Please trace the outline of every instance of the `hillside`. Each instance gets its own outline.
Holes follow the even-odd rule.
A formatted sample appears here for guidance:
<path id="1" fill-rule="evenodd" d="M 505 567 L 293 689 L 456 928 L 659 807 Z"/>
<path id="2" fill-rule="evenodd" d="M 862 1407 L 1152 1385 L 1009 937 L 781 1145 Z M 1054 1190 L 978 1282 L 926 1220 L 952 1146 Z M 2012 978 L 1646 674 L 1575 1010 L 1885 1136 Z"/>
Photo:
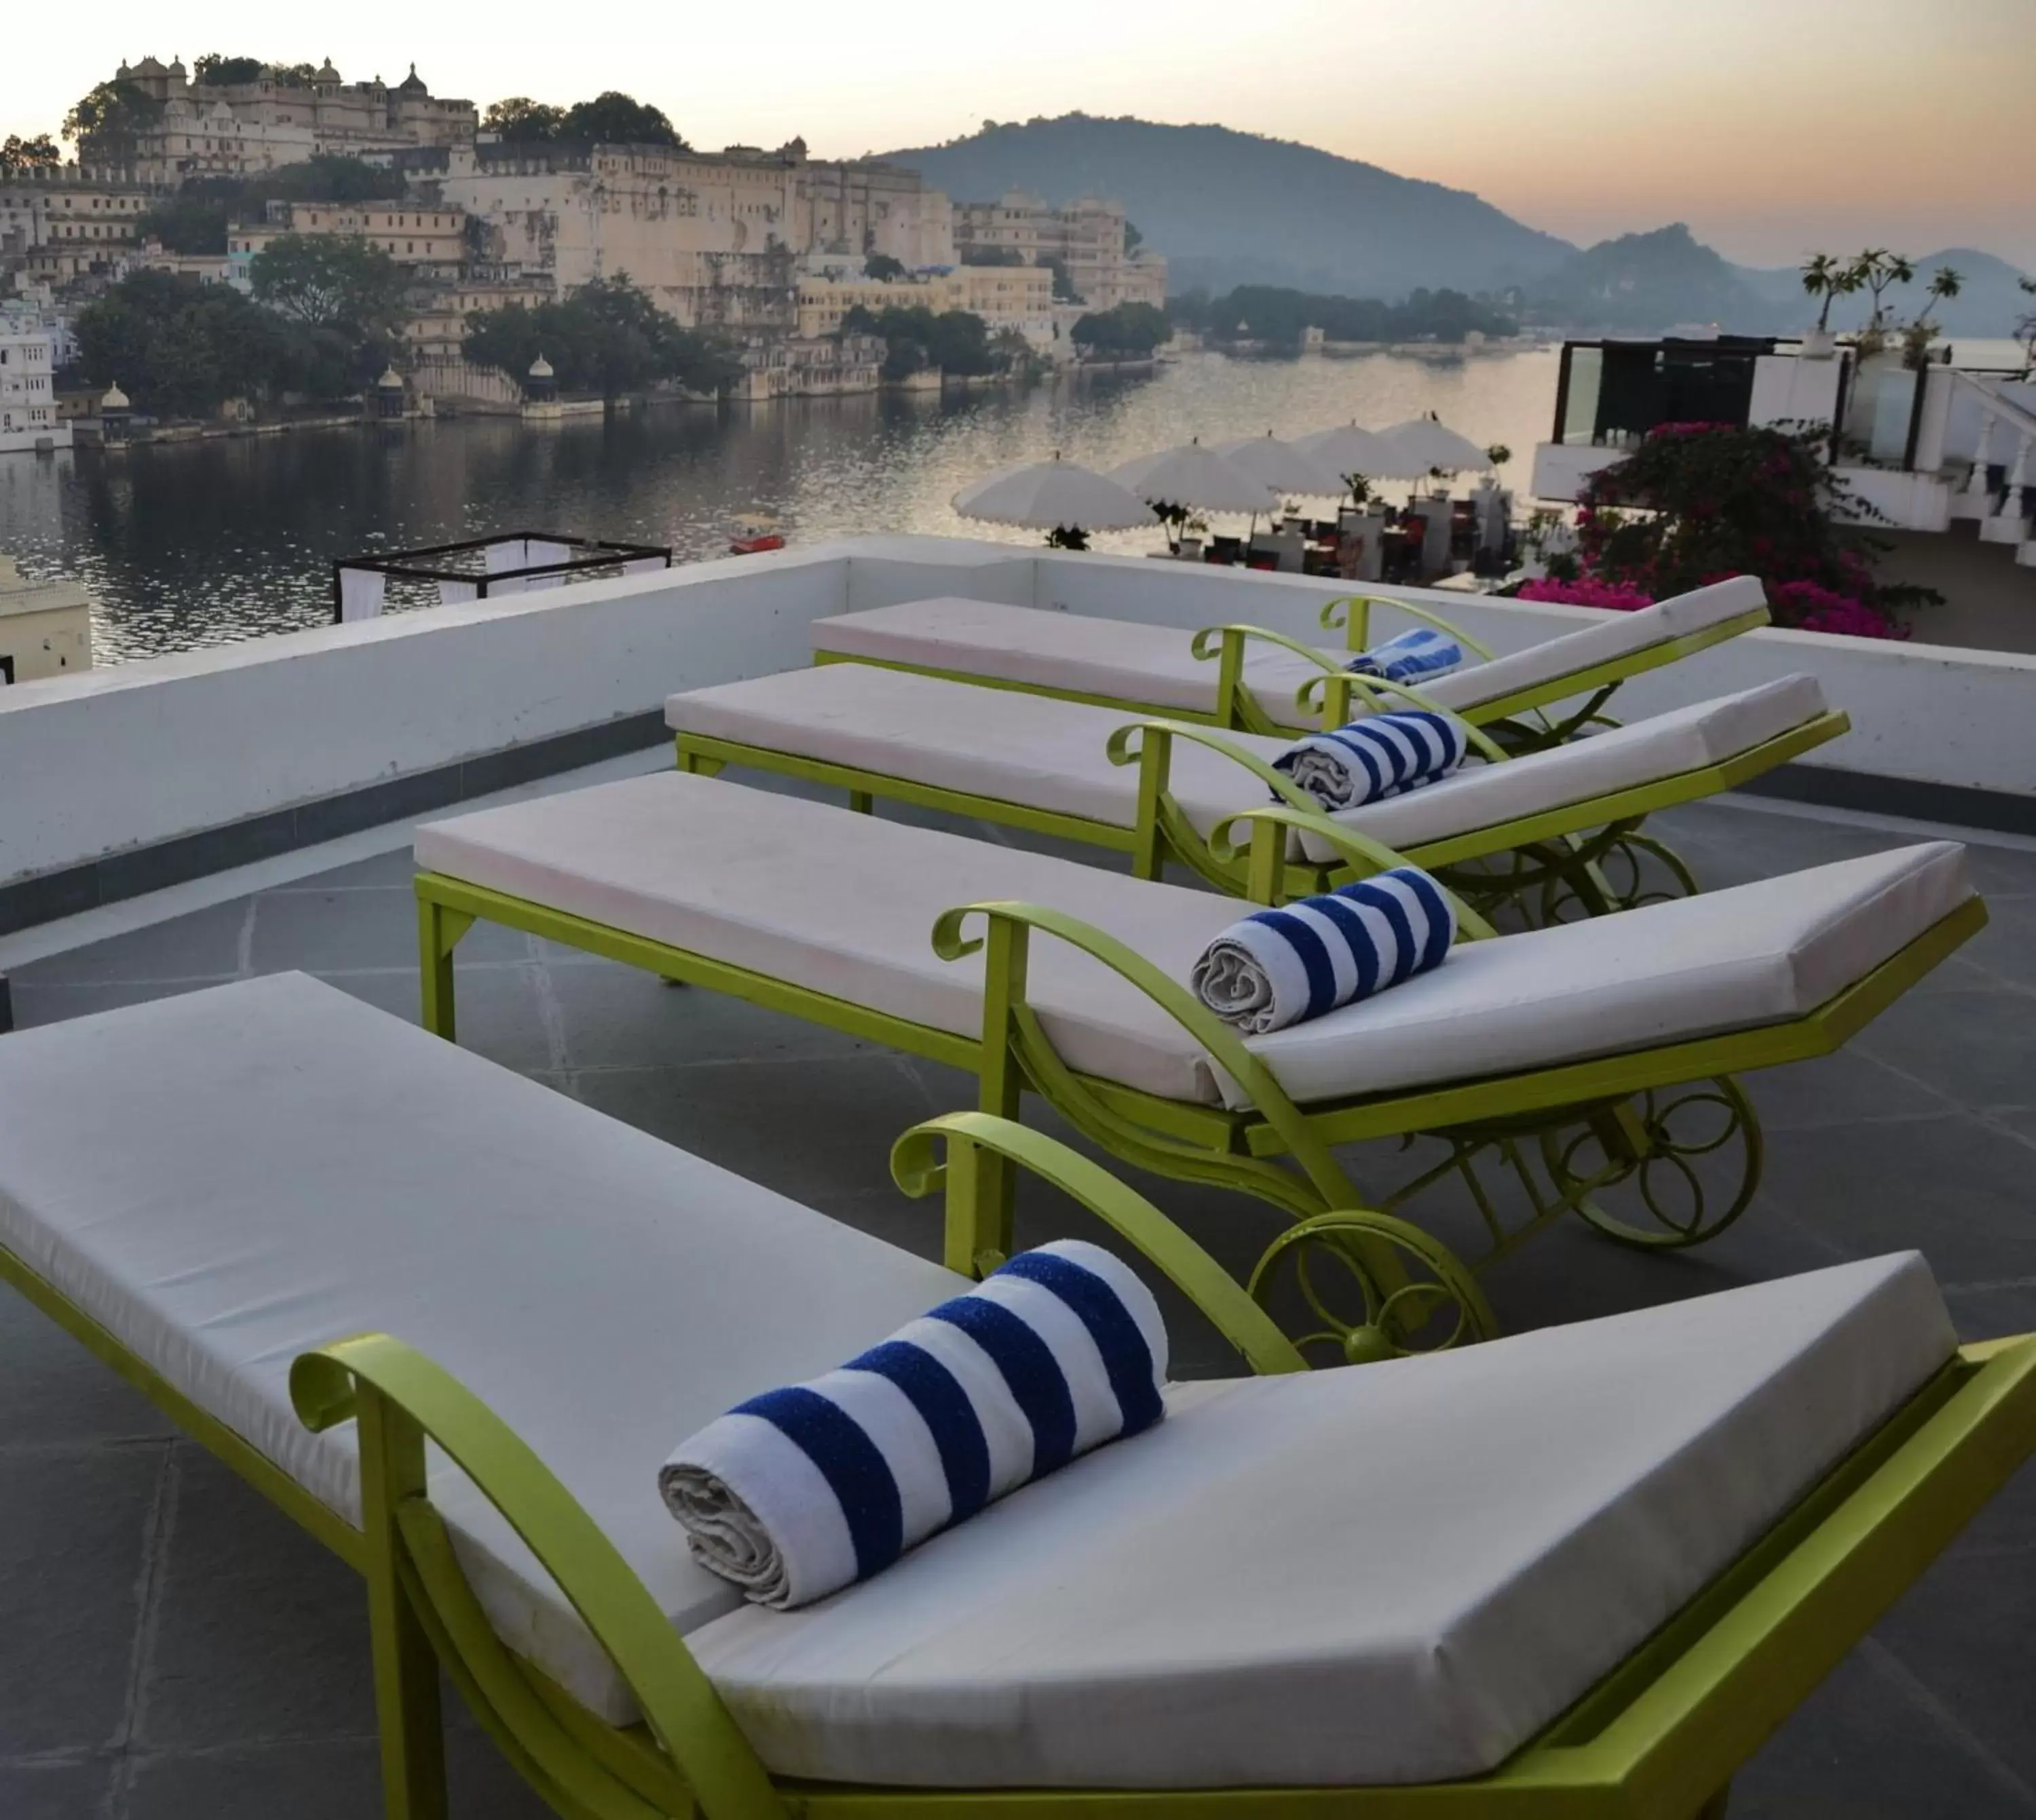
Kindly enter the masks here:
<path id="1" fill-rule="evenodd" d="M 1574 251 L 1567 243 L 1525 226 L 1476 197 L 1303 145 L 1209 126 L 1178 126 L 1076 115 L 1000 125 L 938 147 L 899 149 L 882 156 L 922 171 L 929 183 L 959 200 L 990 201 L 1016 187 L 1062 204 L 1088 194 L 1120 201 L 1151 245 L 1169 257 L 1176 292 L 1200 284 L 1217 292 L 1241 284 L 1265 284 L 1353 296 L 1398 298 L 1418 286 L 1476 291 L 1529 281 Z"/>
<path id="2" fill-rule="evenodd" d="M 1527 288 L 1534 319 L 1573 327 L 1632 331 L 1656 331 L 1681 323 L 1716 324 L 1729 333 L 1764 333 L 1784 326 L 1791 320 L 1786 300 L 1695 239 L 1686 225 L 1677 224 L 1650 232 L 1622 236 L 1574 253 Z"/>

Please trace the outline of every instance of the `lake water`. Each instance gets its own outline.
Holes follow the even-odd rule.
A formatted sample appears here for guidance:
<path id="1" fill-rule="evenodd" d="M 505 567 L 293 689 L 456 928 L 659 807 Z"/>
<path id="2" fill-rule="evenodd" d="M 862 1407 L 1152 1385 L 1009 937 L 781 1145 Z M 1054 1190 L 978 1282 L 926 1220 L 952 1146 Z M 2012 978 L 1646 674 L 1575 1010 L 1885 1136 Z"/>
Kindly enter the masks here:
<path id="1" fill-rule="evenodd" d="M 1208 443 L 1269 431 L 1289 436 L 1352 420 L 1377 428 L 1430 410 L 1481 445 L 1504 443 L 1514 454 L 1502 478 L 1524 484 L 1534 443 L 1550 433 L 1558 357 L 1552 348 L 1442 361 L 1393 355 L 1266 362 L 1193 354 L 1149 375 L 1069 379 L 1021 392 L 792 401 L 763 406 L 662 407 L 634 415 L 527 428 L 515 420 L 473 418 L 131 449 L 111 458 L 97 450 L 0 457 L 0 545 L 30 576 L 74 578 L 94 595 L 96 661 L 106 665 L 328 622 L 332 560 L 348 556 L 530 528 L 672 544 L 678 560 L 722 555 L 737 514 L 767 513 L 794 545 L 846 534 L 899 531 L 1038 541 L 1037 535 L 966 523 L 948 503 L 956 489 L 990 470 L 1051 453 L 1102 467 L 1198 435 Z M 1156 529 L 1098 539 L 1097 547 L 1134 552 L 1162 546 Z"/>

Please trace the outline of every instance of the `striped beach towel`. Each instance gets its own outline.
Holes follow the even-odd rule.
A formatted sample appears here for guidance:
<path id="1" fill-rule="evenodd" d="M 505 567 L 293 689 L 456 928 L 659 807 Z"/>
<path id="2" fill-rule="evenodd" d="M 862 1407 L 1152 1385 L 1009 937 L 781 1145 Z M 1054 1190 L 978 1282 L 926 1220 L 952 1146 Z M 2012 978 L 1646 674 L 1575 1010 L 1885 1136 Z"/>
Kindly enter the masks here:
<path id="1" fill-rule="evenodd" d="M 1402 867 L 1280 908 L 1260 910 L 1223 930 L 1199 958 L 1191 974 L 1191 987 L 1209 1010 L 1248 1034 L 1261 1034 L 1312 1019 L 1402 982 L 1442 963 L 1456 933 L 1453 909 L 1435 880 L 1417 868 Z"/>
<path id="2" fill-rule="evenodd" d="M 1329 812 L 1351 808 L 1398 795 L 1448 775 L 1463 763 L 1469 744 L 1465 725 L 1453 716 L 1425 710 L 1398 710 L 1368 716 L 1334 729 L 1306 735 L 1272 761 L 1275 768 L 1284 772 Z"/>
<path id="3" fill-rule="evenodd" d="M 660 1490 L 701 1566 L 741 1586 L 752 1600 L 781 1609 L 801 1606 L 877 1573 L 929 1536 L 1100 1444 L 1139 1432 L 1161 1419 L 1168 1347 L 1154 1297 L 1122 1261 L 1096 1245 L 1069 1239 L 1017 1254 L 983 1281 L 824 1377 L 752 1397 L 683 1442 L 660 1471 Z"/>
<path id="4" fill-rule="evenodd" d="M 1344 667 L 1350 673 L 1403 682 L 1446 673 L 1457 667 L 1464 660 L 1461 644 L 1436 628 L 1420 626 L 1397 635 L 1350 659 Z"/>

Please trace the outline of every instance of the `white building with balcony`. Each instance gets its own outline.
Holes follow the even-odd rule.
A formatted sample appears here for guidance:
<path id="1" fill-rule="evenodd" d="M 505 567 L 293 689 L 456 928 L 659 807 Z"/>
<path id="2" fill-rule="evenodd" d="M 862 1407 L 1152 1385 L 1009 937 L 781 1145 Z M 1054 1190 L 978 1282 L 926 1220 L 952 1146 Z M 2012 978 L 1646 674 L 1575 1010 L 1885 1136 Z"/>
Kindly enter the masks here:
<path id="1" fill-rule="evenodd" d="M 1849 345 L 1819 354 L 1777 337 L 1716 337 L 1570 341 L 1563 347 L 1552 437 L 1536 448 L 1531 492 L 1549 502 L 1574 502 L 1590 475 L 1624 458 L 1658 424 L 1696 422 L 1821 429 L 1841 511 L 1887 547 L 1878 570 L 1883 579 L 1936 588 L 1949 605 L 1930 609 L 1933 637 L 1981 646 L 2011 638 L 2016 648 L 2036 649 L 2036 384 L 2015 373 L 1962 368 L 1938 360 L 1910 368 L 1893 349 L 1859 360 Z"/>

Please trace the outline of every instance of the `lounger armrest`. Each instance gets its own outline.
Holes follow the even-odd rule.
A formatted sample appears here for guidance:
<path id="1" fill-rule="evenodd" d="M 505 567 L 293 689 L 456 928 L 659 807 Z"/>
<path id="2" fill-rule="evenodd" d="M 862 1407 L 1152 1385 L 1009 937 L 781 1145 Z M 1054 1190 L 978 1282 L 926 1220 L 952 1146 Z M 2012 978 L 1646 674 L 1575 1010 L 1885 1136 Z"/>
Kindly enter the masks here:
<path id="1" fill-rule="evenodd" d="M 1303 714 L 1319 714 L 1325 727 L 1340 726 L 1351 720 L 1350 704 L 1353 698 L 1363 699 L 1373 713 L 1409 710 L 1425 711 L 1459 723 L 1470 746 L 1487 763 L 1506 763 L 1511 756 L 1484 730 L 1432 699 L 1413 684 L 1382 676 L 1369 676 L 1338 669 L 1306 680 L 1296 691 L 1297 707 Z"/>
<path id="2" fill-rule="evenodd" d="M 1330 1206 L 1354 1205 L 1349 1182 L 1322 1139 L 1289 1097 L 1269 1068 L 1252 1052 L 1237 1031 L 1217 1016 L 1187 987 L 1116 938 L 1074 916 L 1039 905 L 1013 899 L 963 904 L 943 913 L 935 923 L 931 942 L 940 959 L 953 962 L 985 948 L 986 938 L 964 936 L 964 925 L 975 916 L 1009 933 L 1006 977 L 986 978 L 986 1001 L 1010 1004 L 1019 1022 L 1050 1049 L 1024 996 L 1026 952 L 1031 931 L 1043 931 L 1087 954 L 1134 986 L 1193 1038 L 1215 1064 L 1231 1076 Z M 986 970 L 997 972 L 997 943 L 992 941 Z"/>
<path id="3" fill-rule="evenodd" d="M 1157 1208 L 1094 1162 L 1058 1140 L 1009 1120 L 979 1112 L 962 1111 L 922 1122 L 906 1132 L 892 1148 L 891 1171 L 902 1189 L 915 1198 L 929 1193 L 948 1178 L 940 1156 L 941 1143 L 965 1140 L 1016 1162 L 1086 1207 L 1147 1258 L 1192 1300 L 1259 1375 L 1306 1370 L 1306 1362 L 1265 1312 L 1218 1262 Z"/>
<path id="4" fill-rule="evenodd" d="M 1393 869 L 1414 865 L 1406 857 L 1322 812 L 1311 801 L 1299 809 L 1284 804 L 1264 805 L 1237 813 L 1213 831 L 1208 842 L 1212 855 L 1223 865 L 1246 865 L 1249 894 L 1256 901 L 1272 905 L 1284 899 L 1282 879 L 1290 831 L 1314 835 L 1333 848 L 1360 879 Z M 1460 933 L 1469 940 L 1495 936 L 1495 927 L 1439 880 L 1435 881 L 1451 908 Z M 1240 823 L 1247 824 L 1249 832 L 1241 842 L 1233 835 Z"/>
<path id="5" fill-rule="evenodd" d="M 360 1418 L 364 1455 L 374 1430 L 385 1457 L 409 1456 L 420 1483 L 424 1438 L 436 1442 L 511 1524 L 613 1661 L 703 1813 L 716 1820 L 783 1820 L 786 1811 L 760 1760 L 671 1624 L 606 1536 L 540 1459 L 488 1406 L 427 1356 L 387 1335 L 369 1333 L 300 1355 L 291 1368 L 291 1396 L 301 1420 L 317 1432 L 351 1415 Z M 398 1486 L 390 1490 L 395 1508 L 363 1513 L 364 1524 L 384 1524 L 424 1545 L 412 1552 L 439 1615 L 470 1621 L 452 1627 L 456 1641 L 479 1645 L 478 1659 L 461 1651 L 465 1666 L 514 1698 L 517 1686 L 537 1699 L 519 1676 L 503 1680 L 497 1641 L 469 1628 L 478 1611 L 427 1500 Z M 541 1725 L 534 1709 L 522 1716 Z"/>
<path id="6" fill-rule="evenodd" d="M 1155 773 L 1153 782 L 1156 791 L 1168 788 L 1171 741 L 1176 739 L 1187 739 L 1225 756 L 1240 766 L 1280 801 L 1302 811 L 1314 806 L 1314 799 L 1266 759 L 1236 744 L 1225 729 L 1162 718 L 1148 718 L 1114 729 L 1106 744 L 1107 755 L 1112 763 L 1120 766 L 1148 761 Z"/>
<path id="7" fill-rule="evenodd" d="M 1394 596 L 1355 594 L 1337 597 L 1324 604 L 1318 620 L 1326 631 L 1345 630 L 1347 646 L 1354 654 L 1369 648 L 1370 609 L 1374 606 L 1388 606 L 1452 637 L 1484 661 L 1492 660 L 1493 650 L 1453 623 L 1419 604 Z"/>

